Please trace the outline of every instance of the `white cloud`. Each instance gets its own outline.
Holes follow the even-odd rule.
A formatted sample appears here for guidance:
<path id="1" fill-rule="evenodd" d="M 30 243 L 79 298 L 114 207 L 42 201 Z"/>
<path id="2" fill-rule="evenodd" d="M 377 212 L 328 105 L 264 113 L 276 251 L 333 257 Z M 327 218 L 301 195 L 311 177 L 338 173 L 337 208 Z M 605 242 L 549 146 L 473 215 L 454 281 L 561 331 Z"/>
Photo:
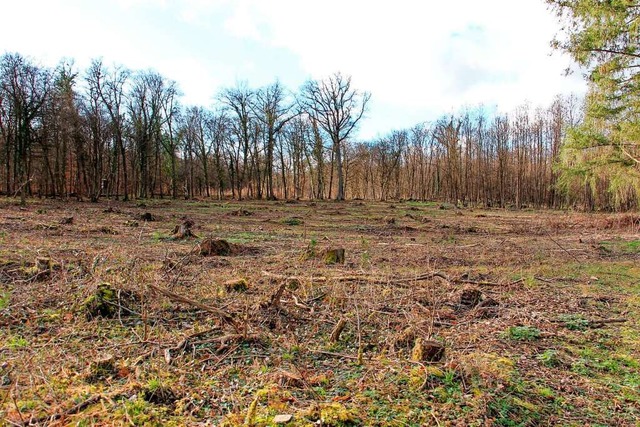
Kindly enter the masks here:
<path id="1" fill-rule="evenodd" d="M 555 18 L 540 0 L 508 0 L 440 2 L 403 0 L 391 2 L 362 2 L 339 0 L 327 0 L 316 3 L 287 0 L 268 1 L 244 1 L 236 9 L 242 11 L 243 22 L 251 28 L 251 37 L 255 39 L 257 28 L 265 28 L 259 36 L 267 43 L 288 49 L 298 55 L 306 72 L 316 79 L 338 70 L 351 75 L 358 86 L 371 91 L 379 103 L 402 108 L 434 108 L 447 109 L 463 104 L 494 103 L 508 108 L 528 100 L 542 103 L 549 102 L 557 93 L 583 89 L 584 85 L 579 79 L 567 80 L 561 73 L 571 61 L 557 53 L 552 57 L 549 42 L 558 28 Z M 251 3 L 252 16 L 245 16 L 247 3 Z"/>
<path id="2" fill-rule="evenodd" d="M 260 40 L 261 36 L 255 21 L 254 21 L 249 9 L 249 5 L 245 2 L 240 2 L 235 8 L 231 16 L 224 22 L 224 28 L 232 34 L 233 36 L 255 40 Z"/>
<path id="3" fill-rule="evenodd" d="M 0 51 L 18 51 L 52 66 L 63 56 L 77 58 L 79 68 L 85 66 L 90 58 L 103 56 L 106 63 L 116 62 L 132 68 L 154 68 L 179 82 L 186 95 L 186 102 L 207 104 L 220 87 L 230 85 L 262 70 L 277 76 L 286 74 L 282 67 L 293 65 L 290 59 L 285 63 L 276 55 L 283 50 L 292 54 L 307 77 L 320 78 L 337 71 L 352 75 L 355 87 L 372 92 L 373 98 L 365 136 L 370 136 L 382 126 L 406 126 L 389 123 L 388 118 L 414 117 L 429 113 L 454 111 L 464 105 L 498 105 L 501 110 L 508 110 L 528 100 L 535 105 L 549 103 L 556 94 L 584 90 L 585 84 L 579 76 L 567 78 L 561 73 L 571 62 L 559 54 L 550 55 L 549 42 L 559 27 L 553 15 L 541 0 L 463 0 L 448 2 L 406 0 L 382 1 L 332 0 L 113 0 L 109 3 L 87 2 L 83 0 L 32 0 L 28 2 L 12 1 L 3 6 L 3 15 L 15 17 L 28 16 L 30 27 L 38 30 L 25 32 L 23 19 L 7 20 L 0 28 Z M 207 48 L 224 44 L 231 37 L 243 40 L 254 49 L 231 55 L 226 50 Z M 185 38 L 178 37 L 178 31 L 188 31 L 202 38 L 204 46 L 183 45 Z M 267 51 L 268 65 L 252 55 L 256 45 Z"/>
<path id="4" fill-rule="evenodd" d="M 125 10 L 131 10 L 135 8 L 141 7 L 154 7 L 167 8 L 168 4 L 167 0 L 116 0 L 118 5 Z"/>

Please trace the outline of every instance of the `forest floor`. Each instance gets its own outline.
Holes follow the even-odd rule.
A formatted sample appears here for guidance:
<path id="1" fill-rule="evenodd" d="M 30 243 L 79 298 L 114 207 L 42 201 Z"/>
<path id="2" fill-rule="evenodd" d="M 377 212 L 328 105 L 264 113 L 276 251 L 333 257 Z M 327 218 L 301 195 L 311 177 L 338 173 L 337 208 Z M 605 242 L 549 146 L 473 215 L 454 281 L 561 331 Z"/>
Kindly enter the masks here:
<path id="1" fill-rule="evenodd" d="M 5 425 L 91 425 L 486 426 L 634 426 L 640 417 L 640 216 L 629 214 L 589 214 L 561 211 L 461 209 L 435 203 L 179 201 L 112 202 L 90 203 L 30 200 L 25 208 L 8 198 L 0 199 L 0 415 Z M 196 237 L 173 239 L 174 227 L 181 224 Z"/>

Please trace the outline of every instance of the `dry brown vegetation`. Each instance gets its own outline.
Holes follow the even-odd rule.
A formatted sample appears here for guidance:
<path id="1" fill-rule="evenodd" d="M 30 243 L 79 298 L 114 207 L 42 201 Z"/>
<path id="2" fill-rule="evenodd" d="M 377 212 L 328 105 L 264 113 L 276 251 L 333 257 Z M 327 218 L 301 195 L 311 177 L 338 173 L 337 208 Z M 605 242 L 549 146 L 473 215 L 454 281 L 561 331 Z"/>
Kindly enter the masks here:
<path id="1" fill-rule="evenodd" d="M 146 201 L 146 206 L 123 202 L 87 203 L 35 200 L 20 208 L 12 198 L 0 200 L 0 364 L 0 415 L 7 425 L 274 425 L 462 425 L 635 425 L 640 412 L 639 338 L 637 328 L 640 294 L 638 220 L 630 215 L 606 215 L 548 211 L 460 210 L 447 205 L 412 202 L 280 202 Z"/>

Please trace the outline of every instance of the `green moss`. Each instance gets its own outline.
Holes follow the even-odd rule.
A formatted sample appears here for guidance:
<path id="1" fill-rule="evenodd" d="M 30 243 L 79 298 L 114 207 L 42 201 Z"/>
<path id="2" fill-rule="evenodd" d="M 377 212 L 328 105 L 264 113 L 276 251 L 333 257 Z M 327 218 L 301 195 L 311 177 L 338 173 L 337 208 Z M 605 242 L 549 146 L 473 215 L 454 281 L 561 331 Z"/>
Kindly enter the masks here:
<path id="1" fill-rule="evenodd" d="M 315 414 L 321 421 L 323 426 L 330 427 L 346 427 L 363 425 L 358 416 L 357 412 L 353 409 L 348 408 L 340 403 L 334 402 L 327 404 L 321 405 L 316 409 Z M 312 414 L 311 419 L 316 418 Z"/>
<path id="2" fill-rule="evenodd" d="M 324 263 L 328 265 L 335 264 L 344 264 L 345 260 L 345 250 L 342 248 L 335 249 L 328 249 L 324 251 L 323 255 L 323 259 Z"/>
<path id="3" fill-rule="evenodd" d="M 233 292 L 242 293 L 247 291 L 249 287 L 248 281 L 244 277 L 239 279 L 231 280 L 224 283 L 225 288 L 227 292 Z"/>
<path id="4" fill-rule="evenodd" d="M 281 221 L 282 224 L 290 226 L 298 226 L 303 224 L 304 222 L 299 218 L 293 217 L 289 217 L 291 218 L 286 218 Z"/>
<path id="5" fill-rule="evenodd" d="M 0 310 L 3 310 L 8 307 L 10 300 L 10 298 L 11 296 L 9 292 L 0 292 Z"/>
<path id="6" fill-rule="evenodd" d="M 640 253 L 640 240 L 627 241 L 620 239 L 613 240 L 605 241 L 600 242 L 600 246 L 598 248 L 602 251 L 608 253 L 635 254 Z"/>
<path id="7" fill-rule="evenodd" d="M 87 382 L 91 383 L 104 380 L 111 377 L 115 375 L 116 371 L 115 360 L 112 355 L 105 355 L 99 359 L 92 362 L 89 369 L 89 373 L 87 377 Z"/>
<path id="8" fill-rule="evenodd" d="M 95 292 L 84 301 L 83 306 L 86 315 L 89 320 L 97 317 L 112 318 L 117 315 L 122 316 L 130 316 L 136 314 L 136 308 L 139 301 L 139 296 L 135 293 L 131 291 L 120 289 L 115 289 L 110 283 L 101 283 L 97 288 Z"/>
<path id="9" fill-rule="evenodd" d="M 117 304 L 116 293 L 115 291 L 109 283 L 101 283 L 98 287 L 94 294 L 87 298 L 84 303 L 87 317 L 89 319 L 97 317 L 111 318 L 115 316 Z"/>
<path id="10" fill-rule="evenodd" d="M 589 321 L 581 315 L 577 314 L 569 314 L 560 316 L 559 320 L 563 322 L 564 326 L 568 329 L 573 330 L 585 330 L 589 325 Z"/>
<path id="11" fill-rule="evenodd" d="M 551 349 L 546 349 L 542 354 L 537 355 L 537 359 L 543 364 L 548 367 L 552 367 L 559 366 L 560 362 L 558 354 L 558 351 Z"/>
<path id="12" fill-rule="evenodd" d="M 20 336 L 12 336 L 8 338 L 6 342 L 6 346 L 11 349 L 18 349 L 27 347 L 29 345 L 28 341 L 24 338 Z"/>

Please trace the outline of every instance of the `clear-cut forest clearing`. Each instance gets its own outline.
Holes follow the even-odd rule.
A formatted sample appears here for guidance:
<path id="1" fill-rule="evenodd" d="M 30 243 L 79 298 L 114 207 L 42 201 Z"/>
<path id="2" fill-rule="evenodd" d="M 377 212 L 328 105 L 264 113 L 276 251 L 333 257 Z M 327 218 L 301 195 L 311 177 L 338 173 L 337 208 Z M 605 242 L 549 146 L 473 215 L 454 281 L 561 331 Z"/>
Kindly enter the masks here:
<path id="1" fill-rule="evenodd" d="M 571 70 L 583 74 L 589 85 L 585 96 L 559 95 L 545 106 L 523 105 L 507 112 L 493 106 L 465 107 L 368 140 L 358 139 L 358 128 L 367 115 L 373 95 L 339 72 L 286 89 L 278 80 L 259 88 L 244 82 L 217 89 L 209 106 L 185 105 L 178 83 L 151 69 L 135 70 L 96 59 L 80 70 L 67 58 L 52 68 L 18 52 L 3 52 L 0 59 L 0 417 L 5 425 L 312 426 L 637 426 L 640 415 L 640 203 L 640 48 L 640 3 L 630 0 L 545 0 L 561 26 L 550 46 L 572 58 Z"/>
<path id="2" fill-rule="evenodd" d="M 31 200 L 22 208 L 14 198 L 0 201 L 0 315 L 1 417 L 7 425 L 274 425 L 276 415 L 293 415 L 286 425 L 354 426 L 359 425 L 637 425 L 640 396 L 638 307 L 640 303 L 638 216 L 634 214 L 588 214 L 566 211 L 459 209 L 447 204 L 416 202 L 304 202 L 164 201 L 86 203 Z"/>

